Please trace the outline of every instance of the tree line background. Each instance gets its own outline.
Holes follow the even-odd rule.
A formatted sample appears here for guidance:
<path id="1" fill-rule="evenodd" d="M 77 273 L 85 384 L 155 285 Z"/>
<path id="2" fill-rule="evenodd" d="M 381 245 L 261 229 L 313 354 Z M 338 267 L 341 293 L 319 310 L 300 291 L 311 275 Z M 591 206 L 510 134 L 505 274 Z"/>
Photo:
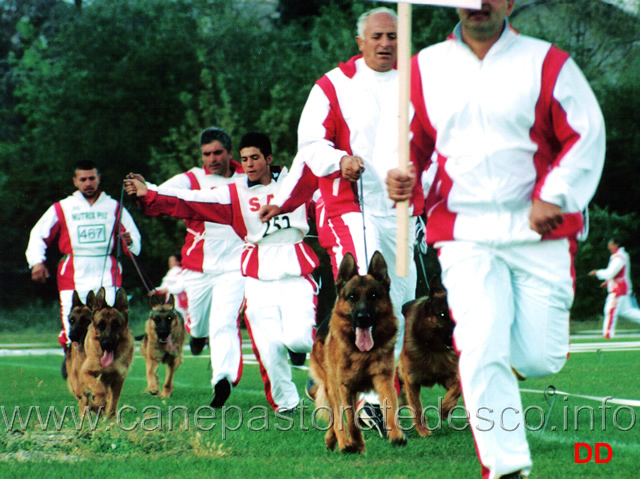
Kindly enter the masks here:
<path id="1" fill-rule="evenodd" d="M 58 251 L 51 247 L 47 264 L 52 275 L 46 286 L 32 284 L 24 254 L 31 228 L 49 206 L 72 192 L 72 167 L 78 159 L 91 159 L 101 167 L 102 189 L 118 200 L 124 175 L 131 171 L 139 172 L 155 184 L 201 163 L 198 142 L 200 130 L 216 124 L 231 134 L 235 147 L 242 133 L 253 130 L 265 131 L 273 140 L 275 164 L 290 165 L 296 151 L 298 118 L 313 82 L 324 73 L 357 53 L 355 21 L 364 10 L 391 4 L 352 0 L 77 0 L 5 0 L 0 6 L 0 217 L 3 233 L 0 237 L 0 306 L 4 309 L 57 299 L 54 275 Z M 640 243 L 637 217 L 640 141 L 640 73 L 638 0 L 625 10 L 608 2 L 591 0 L 518 0 L 510 21 L 520 32 L 549 40 L 571 53 L 584 72 L 601 103 L 607 126 L 607 158 L 602 181 L 590 209 L 591 233 L 576 257 L 577 297 L 573 313 L 575 320 L 600 315 L 605 294 L 586 272 L 607 265 L 606 243 L 611 235 L 622 235 L 633 258 L 635 271 L 640 273 Z M 166 257 L 179 251 L 185 237 L 182 222 L 166 218 L 145 218 L 127 198 L 124 203 L 136 220 L 144 241 L 138 264 L 156 286 L 166 271 Z M 413 6 L 413 53 L 445 38 L 458 20 L 454 9 L 423 6 Z M 145 296 L 131 261 L 124 257 L 124 286 L 130 294 Z M 429 274 L 435 274 L 438 267 L 431 256 L 427 262 Z M 640 288 L 640 276 L 634 275 Z"/>

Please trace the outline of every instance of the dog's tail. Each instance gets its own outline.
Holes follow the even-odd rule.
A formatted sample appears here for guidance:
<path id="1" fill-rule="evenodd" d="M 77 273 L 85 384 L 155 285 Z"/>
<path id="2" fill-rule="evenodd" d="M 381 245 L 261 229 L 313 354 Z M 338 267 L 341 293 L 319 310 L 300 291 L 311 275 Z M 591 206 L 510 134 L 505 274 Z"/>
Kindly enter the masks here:
<path id="1" fill-rule="evenodd" d="M 134 339 L 137 341 L 141 341 L 146 337 L 146 333 L 144 333 L 142 334 L 134 337 Z"/>

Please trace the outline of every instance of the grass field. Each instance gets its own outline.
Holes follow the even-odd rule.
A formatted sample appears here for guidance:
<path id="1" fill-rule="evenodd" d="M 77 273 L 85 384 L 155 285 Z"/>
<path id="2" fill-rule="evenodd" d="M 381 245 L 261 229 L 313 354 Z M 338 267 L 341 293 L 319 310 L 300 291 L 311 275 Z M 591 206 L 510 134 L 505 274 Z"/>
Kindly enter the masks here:
<path id="1" fill-rule="evenodd" d="M 372 432 L 366 432 L 367 454 L 362 456 L 350 456 L 324 450 L 324 423 L 315 420 L 312 404 L 305 398 L 296 417 L 279 419 L 267 406 L 257 365 L 248 360 L 240 384 L 234 389 L 226 407 L 213 418 L 211 409 L 197 409 L 209 403 L 211 373 L 207 356 L 194 357 L 188 352 L 177 374 L 174 395 L 165 400 L 145 394 L 144 362 L 138 352 L 121 397 L 119 422 L 102 419 L 92 426 L 87 419 L 83 427 L 75 426 L 72 415 L 77 405 L 60 376 L 61 359 L 54 333 L 33 332 L 2 334 L 0 355 L 0 477 L 164 477 L 276 477 L 280 478 L 353 477 L 376 478 L 414 477 L 429 478 L 480 478 L 473 440 L 461 407 L 451 421 L 440 423 L 433 409 L 426 412 L 429 425 L 434 429 L 430 438 L 420 438 L 412 428 L 410 418 L 401 420 L 410 440 L 405 448 L 395 448 Z M 546 380 L 526 380 L 521 386 L 534 462 L 531 478 L 637 478 L 640 439 L 637 415 L 640 408 L 610 401 L 603 410 L 601 398 L 640 399 L 638 376 L 640 337 L 617 339 L 606 343 L 595 336 L 591 339 L 573 339 L 573 354 L 562 372 Z M 574 453 L 576 443 L 609 443 L 613 452 L 611 462 L 575 464 Z M 423 390 L 424 406 L 436 406 L 443 389 Z M 294 378 L 302 398 L 308 371 L 294 369 Z M 48 414 L 68 415 L 58 427 L 50 415 L 47 428 L 37 420 L 38 410 L 44 422 Z M 554 397 L 545 397 L 542 391 L 552 384 L 558 390 Z M 13 355 L 10 351 L 32 349 L 32 355 Z M 574 332 L 590 327 L 576 323 Z M 16 412 L 22 413 L 22 425 Z"/>

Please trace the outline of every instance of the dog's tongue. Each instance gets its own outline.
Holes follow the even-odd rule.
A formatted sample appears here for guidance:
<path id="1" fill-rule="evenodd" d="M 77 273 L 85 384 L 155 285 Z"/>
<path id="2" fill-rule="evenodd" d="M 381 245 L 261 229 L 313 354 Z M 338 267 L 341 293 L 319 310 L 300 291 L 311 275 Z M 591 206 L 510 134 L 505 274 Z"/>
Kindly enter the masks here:
<path id="1" fill-rule="evenodd" d="M 176 349 L 176 347 L 172 342 L 171 336 L 170 334 L 167 338 L 167 349 L 168 351 L 172 351 Z"/>
<path id="2" fill-rule="evenodd" d="M 103 368 L 105 368 L 112 364 L 114 359 L 114 352 L 112 351 L 105 351 L 100 361 Z"/>
<path id="3" fill-rule="evenodd" d="M 373 340 L 371 334 L 372 326 L 366 329 L 357 327 L 356 330 L 356 341 L 355 343 L 358 349 L 363 352 L 369 351 L 373 346 Z"/>

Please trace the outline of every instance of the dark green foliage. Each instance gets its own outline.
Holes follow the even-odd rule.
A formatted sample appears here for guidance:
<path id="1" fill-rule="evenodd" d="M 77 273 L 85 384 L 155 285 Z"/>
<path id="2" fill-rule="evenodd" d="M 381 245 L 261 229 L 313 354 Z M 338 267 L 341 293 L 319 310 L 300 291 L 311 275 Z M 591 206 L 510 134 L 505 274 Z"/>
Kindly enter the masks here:
<path id="1" fill-rule="evenodd" d="M 279 17 L 279 21 L 284 25 L 295 23 L 306 26 L 308 26 L 313 23 L 314 19 L 320 12 L 323 7 L 327 7 L 333 11 L 347 11 L 352 3 L 350 0 L 308 0 L 304 1 L 296 0 L 279 0 L 277 10 Z"/>
<path id="2" fill-rule="evenodd" d="M 2 281 L 1 303 L 11 305 L 37 297 L 56 298 L 54 279 L 46 286 L 32 284 L 24 257 L 29 231 L 50 204 L 73 192 L 71 167 L 79 158 L 90 158 L 101 166 L 104 191 L 119 199 L 123 175 L 136 170 L 155 184 L 201 163 L 197 139 L 202 128 L 214 125 L 224 128 L 236 142 L 245 131 L 260 130 L 271 136 L 276 164 L 289 166 L 296 153 L 298 119 L 313 83 L 326 72 L 359 52 L 355 41 L 357 17 L 367 9 L 394 4 L 356 0 L 333 0 L 262 2 L 223 0 L 106 0 L 83 2 L 82 9 L 64 0 L 7 0 L 0 5 L 0 218 L 4 228 L 0 242 Z M 608 144 L 607 162 L 592 214 L 592 239 L 600 224 L 625 220 L 623 226 L 633 233 L 635 216 L 620 216 L 635 212 L 640 198 L 638 162 L 640 151 L 638 128 L 640 66 L 637 58 L 638 18 L 608 4 L 562 0 L 533 1 L 519 0 L 511 20 L 521 32 L 549 39 L 570 52 L 584 70 L 601 103 L 607 124 Z M 143 249 L 138 264 L 156 285 L 166 272 L 166 257 L 180 249 L 185 236 L 182 221 L 143 217 L 132 202 L 125 200 L 143 235 Z M 456 9 L 412 6 L 413 53 L 447 37 L 457 20 Z M 599 314 L 603 298 L 596 285 L 595 293 L 579 276 L 574 316 Z M 607 251 L 590 240 L 581 247 L 576 264 L 580 271 L 605 266 Z M 124 258 L 125 288 L 142 292 L 142 286 L 129 259 Z M 53 274 L 58 259 L 52 247 L 48 267 Z M 437 270 L 437 262 L 430 255 L 428 270 Z M 633 255 L 636 235 L 631 235 L 629 249 Z M 604 257 L 589 256 L 589 247 Z"/>

